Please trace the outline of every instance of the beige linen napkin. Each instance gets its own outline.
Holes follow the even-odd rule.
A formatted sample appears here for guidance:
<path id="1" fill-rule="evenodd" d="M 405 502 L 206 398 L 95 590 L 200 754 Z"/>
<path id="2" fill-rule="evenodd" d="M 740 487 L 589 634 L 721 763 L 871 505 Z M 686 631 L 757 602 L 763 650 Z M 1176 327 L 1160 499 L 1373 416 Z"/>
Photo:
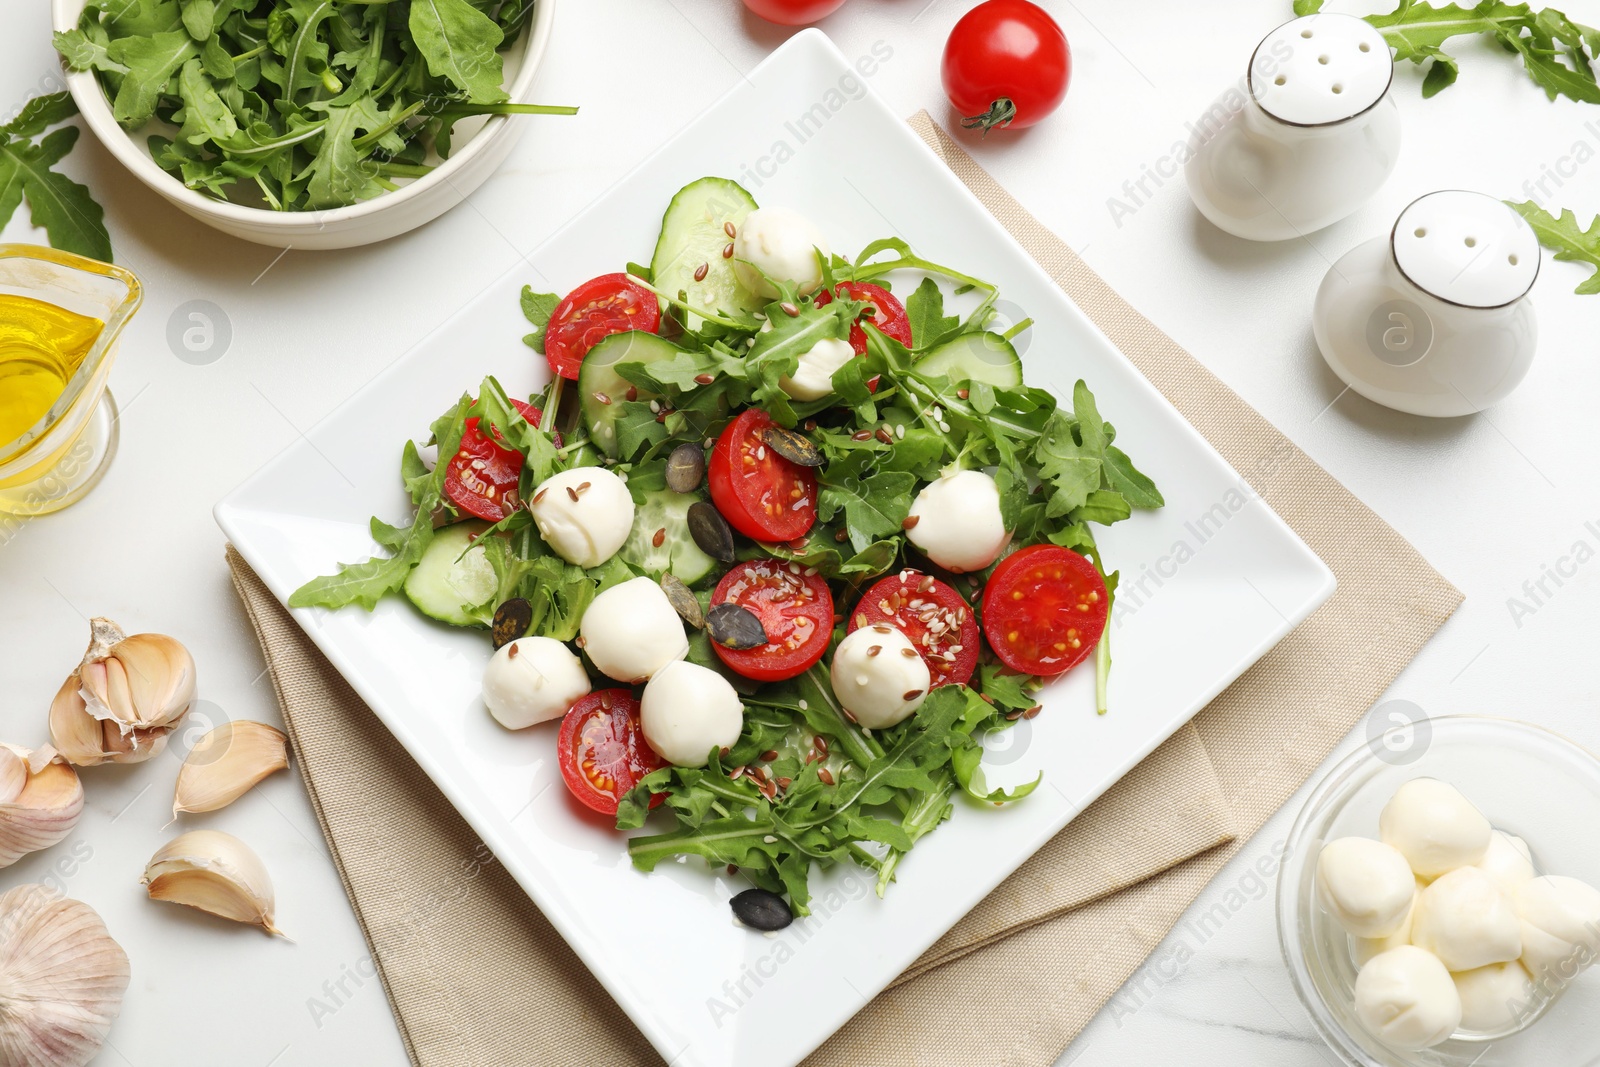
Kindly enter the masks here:
<path id="1" fill-rule="evenodd" d="M 1194 360 L 1132 309 L 920 112 L 911 125 L 1079 305 L 1335 571 L 1341 584 L 1328 603 L 1046 846 L 808 1060 L 810 1067 L 858 1067 L 863 1063 L 1048 1065 L 1152 950 L 1214 874 L 1323 759 L 1458 604 L 1461 597 L 1399 536 Z M 659 1057 L 444 798 L 230 546 L 227 562 L 265 654 L 307 789 L 414 1061 L 426 1066 L 660 1062 Z"/>

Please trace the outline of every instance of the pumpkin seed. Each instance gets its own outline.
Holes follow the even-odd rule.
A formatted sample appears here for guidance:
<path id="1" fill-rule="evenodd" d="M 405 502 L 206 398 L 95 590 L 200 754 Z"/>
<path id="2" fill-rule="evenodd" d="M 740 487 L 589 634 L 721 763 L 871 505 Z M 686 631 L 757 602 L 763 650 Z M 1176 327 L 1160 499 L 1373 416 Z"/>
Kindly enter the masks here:
<path id="1" fill-rule="evenodd" d="M 526 634 L 531 624 L 533 614 L 531 606 L 527 600 L 522 598 L 511 598 L 499 605 L 493 617 L 491 630 L 494 649 L 497 650 Z"/>
<path id="2" fill-rule="evenodd" d="M 708 633 L 714 641 L 729 649 L 742 650 L 762 647 L 769 642 L 760 619 L 747 608 L 732 602 L 712 606 L 706 617 Z"/>
<path id="3" fill-rule="evenodd" d="M 732 529 L 713 504 L 700 500 L 689 507 L 686 519 L 692 538 L 698 547 L 708 555 L 722 562 L 732 563 L 736 558 Z"/>
<path id="4" fill-rule="evenodd" d="M 665 478 L 668 488 L 677 493 L 688 493 L 697 490 L 703 482 L 706 469 L 705 455 L 700 446 L 692 443 L 678 445 L 669 455 L 665 470 Z"/>
<path id="5" fill-rule="evenodd" d="M 819 467 L 823 465 L 824 458 L 819 448 L 806 436 L 792 429 L 776 425 L 770 425 L 760 431 L 761 440 L 774 451 L 784 458 L 802 467 Z"/>
<path id="6" fill-rule="evenodd" d="M 668 570 L 661 577 L 660 584 L 672 606 L 684 620 L 697 629 L 703 629 L 706 625 L 706 619 L 698 600 L 684 582 Z"/>
<path id="7" fill-rule="evenodd" d="M 781 896 L 762 888 L 750 888 L 736 895 L 730 901 L 731 909 L 739 922 L 754 929 L 764 931 L 775 931 L 785 928 L 793 922 L 793 914 L 789 906 Z"/>

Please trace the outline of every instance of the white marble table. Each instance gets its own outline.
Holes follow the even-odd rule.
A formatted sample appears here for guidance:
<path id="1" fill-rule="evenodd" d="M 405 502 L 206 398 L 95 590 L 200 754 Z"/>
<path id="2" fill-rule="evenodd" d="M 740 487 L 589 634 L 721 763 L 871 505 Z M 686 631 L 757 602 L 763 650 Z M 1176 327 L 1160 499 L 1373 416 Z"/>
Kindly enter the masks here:
<path id="1" fill-rule="evenodd" d="M 1315 352 L 1308 321 L 1311 295 L 1333 258 L 1388 227 L 1403 204 L 1432 189 L 1464 186 L 1518 199 L 1543 178 L 1549 204 L 1600 212 L 1600 108 L 1547 102 L 1503 53 L 1465 44 L 1460 85 L 1424 102 L 1410 69 L 1398 75 L 1406 142 L 1398 172 L 1367 209 L 1308 240 L 1258 247 L 1227 238 L 1201 221 L 1171 170 L 1171 154 L 1200 108 L 1241 73 L 1254 41 L 1290 15 L 1288 0 L 1230 0 L 1230 4 L 1048 0 L 1074 46 L 1076 76 L 1064 110 L 1039 129 L 966 142 L 981 162 L 1120 291 L 1387 519 L 1469 596 L 1466 604 L 1393 688 L 1431 713 L 1488 712 L 1527 717 L 1599 746 L 1600 661 L 1593 648 L 1600 597 L 1600 438 L 1593 413 L 1600 393 L 1595 327 L 1600 299 L 1571 296 L 1582 268 L 1547 262 L 1537 287 L 1542 352 L 1520 392 L 1479 417 L 1439 423 L 1391 414 L 1342 389 Z M 104 202 L 119 259 L 145 278 L 148 300 L 125 338 L 112 385 L 125 413 L 117 466 L 93 497 L 62 515 L 21 525 L 0 547 L 0 740 L 37 743 L 51 696 L 76 660 L 92 613 L 183 636 L 197 655 L 206 716 L 276 720 L 262 661 L 229 585 L 211 505 L 474 295 L 756 64 L 787 32 L 745 16 L 737 0 L 561 0 L 556 39 L 538 83 L 541 101 L 583 105 L 580 120 L 534 120 L 511 161 L 466 204 L 424 230 L 366 251 L 285 254 L 222 237 L 164 206 L 86 138 L 66 166 Z M 254 843 L 277 879 L 281 923 L 294 945 L 146 902 L 136 878 L 163 835 L 176 758 L 88 773 L 89 811 L 67 844 L 0 872 L 0 887 L 51 879 L 101 911 L 134 960 L 135 977 L 101 1065 L 402 1064 L 404 1051 L 297 776 L 279 774 L 213 821 Z M 1182 925 L 1062 1057 L 1082 1067 L 1154 1062 L 1320 1064 L 1331 1059 L 1315 1038 L 1279 963 L 1271 897 L 1247 869 L 1286 835 L 1294 800 L 1208 889 L 1189 917 L 1222 903 L 1237 905 L 1224 923 Z M 871 84 L 899 111 L 948 117 L 937 77 L 942 38 L 970 0 L 853 0 L 822 24 L 848 55 L 890 49 Z M 45 4 L 8 0 L 0 17 L 0 112 L 35 92 L 55 68 Z M 229 350 L 209 366 L 178 360 L 165 339 L 173 312 L 191 299 L 214 302 L 232 326 Z M 1565 0 L 1572 17 L 1600 24 L 1600 0 Z M 34 236 L 19 212 L 4 239 Z"/>

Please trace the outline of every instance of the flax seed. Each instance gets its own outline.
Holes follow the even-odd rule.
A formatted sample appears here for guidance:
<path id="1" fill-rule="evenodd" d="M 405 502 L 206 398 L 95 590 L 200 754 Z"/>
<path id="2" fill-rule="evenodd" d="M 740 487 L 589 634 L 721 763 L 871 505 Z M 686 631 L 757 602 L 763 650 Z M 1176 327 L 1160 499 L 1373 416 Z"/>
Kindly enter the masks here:
<path id="1" fill-rule="evenodd" d="M 874 436 L 881 442 L 885 444 L 893 444 L 894 439 L 890 431 L 883 427 L 879 427 L 875 432 Z"/>
<path id="2" fill-rule="evenodd" d="M 914 515 L 909 515 L 902 523 L 903 530 L 908 531 L 914 528 L 920 520 L 920 516 Z"/>
<path id="3" fill-rule="evenodd" d="M 581 635 L 576 638 L 574 642 L 580 650 L 587 647 L 587 639 Z"/>
<path id="4" fill-rule="evenodd" d="M 849 535 L 847 529 L 841 529 L 835 532 L 834 538 L 836 542 L 842 543 L 848 540 Z"/>
<path id="5" fill-rule="evenodd" d="M 703 262 L 694 272 L 693 276 L 695 281 L 703 281 L 707 275 L 709 270 L 709 263 Z"/>
<path id="6" fill-rule="evenodd" d="M 637 400 L 638 396 L 638 391 L 636 386 L 630 385 L 624 395 L 626 400 L 631 402 Z"/>
<path id="7" fill-rule="evenodd" d="M 731 239 L 737 237 L 737 232 L 734 223 L 731 221 L 725 221 L 723 229 L 727 236 Z"/>
<path id="8" fill-rule="evenodd" d="M 534 496 L 532 503 L 537 504 L 541 501 L 548 491 L 548 489 L 542 489 Z"/>
<path id="9" fill-rule="evenodd" d="M 652 545 L 657 548 L 661 547 L 664 542 L 666 535 L 666 528 L 664 527 L 657 530 L 652 539 Z"/>
<path id="10" fill-rule="evenodd" d="M 902 697 L 902 701 L 909 702 L 914 700 L 923 694 L 923 689 L 912 689 L 904 693 Z"/>
<path id="11" fill-rule="evenodd" d="M 873 645 L 868 647 L 867 654 L 868 657 L 875 657 L 882 652 L 882 645 Z"/>
<path id="12" fill-rule="evenodd" d="M 579 500 L 579 496 L 576 490 L 572 486 L 566 487 L 566 491 L 571 501 L 576 502 Z"/>
<path id="13" fill-rule="evenodd" d="M 731 241 L 724 248 L 722 252 L 722 258 L 727 259 L 731 259 L 734 253 L 734 245 Z"/>
<path id="14" fill-rule="evenodd" d="M 819 770 L 818 775 L 819 779 L 825 784 L 831 786 L 835 784 L 835 779 L 831 772 L 825 767 Z"/>
<path id="15" fill-rule="evenodd" d="M 857 441 L 865 441 L 870 440 L 873 436 L 871 431 L 862 430 L 852 434 L 852 440 Z"/>
<path id="16" fill-rule="evenodd" d="M 612 402 L 611 398 L 603 392 L 596 391 L 592 394 L 595 400 L 596 400 L 603 405 L 610 405 Z"/>
<path id="17" fill-rule="evenodd" d="M 1042 710 L 1042 705 L 1034 705 L 1023 712 L 1023 718 L 1030 719 L 1037 717 Z"/>
<path id="18" fill-rule="evenodd" d="M 701 385 L 710 385 L 715 381 L 714 376 L 708 373 L 703 373 L 696 376 L 694 380 Z"/>

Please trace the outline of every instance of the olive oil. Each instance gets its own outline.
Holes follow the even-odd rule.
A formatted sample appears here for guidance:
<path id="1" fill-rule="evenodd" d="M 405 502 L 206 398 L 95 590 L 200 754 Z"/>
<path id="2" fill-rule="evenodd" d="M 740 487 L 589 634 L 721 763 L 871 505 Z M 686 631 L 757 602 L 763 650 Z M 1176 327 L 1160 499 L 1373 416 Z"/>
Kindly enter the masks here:
<path id="1" fill-rule="evenodd" d="M 101 320 L 80 315 L 50 303 L 23 296 L 0 294 L 0 446 L 16 440 L 39 422 L 62 395 L 72 377 L 84 361 L 105 326 Z"/>

